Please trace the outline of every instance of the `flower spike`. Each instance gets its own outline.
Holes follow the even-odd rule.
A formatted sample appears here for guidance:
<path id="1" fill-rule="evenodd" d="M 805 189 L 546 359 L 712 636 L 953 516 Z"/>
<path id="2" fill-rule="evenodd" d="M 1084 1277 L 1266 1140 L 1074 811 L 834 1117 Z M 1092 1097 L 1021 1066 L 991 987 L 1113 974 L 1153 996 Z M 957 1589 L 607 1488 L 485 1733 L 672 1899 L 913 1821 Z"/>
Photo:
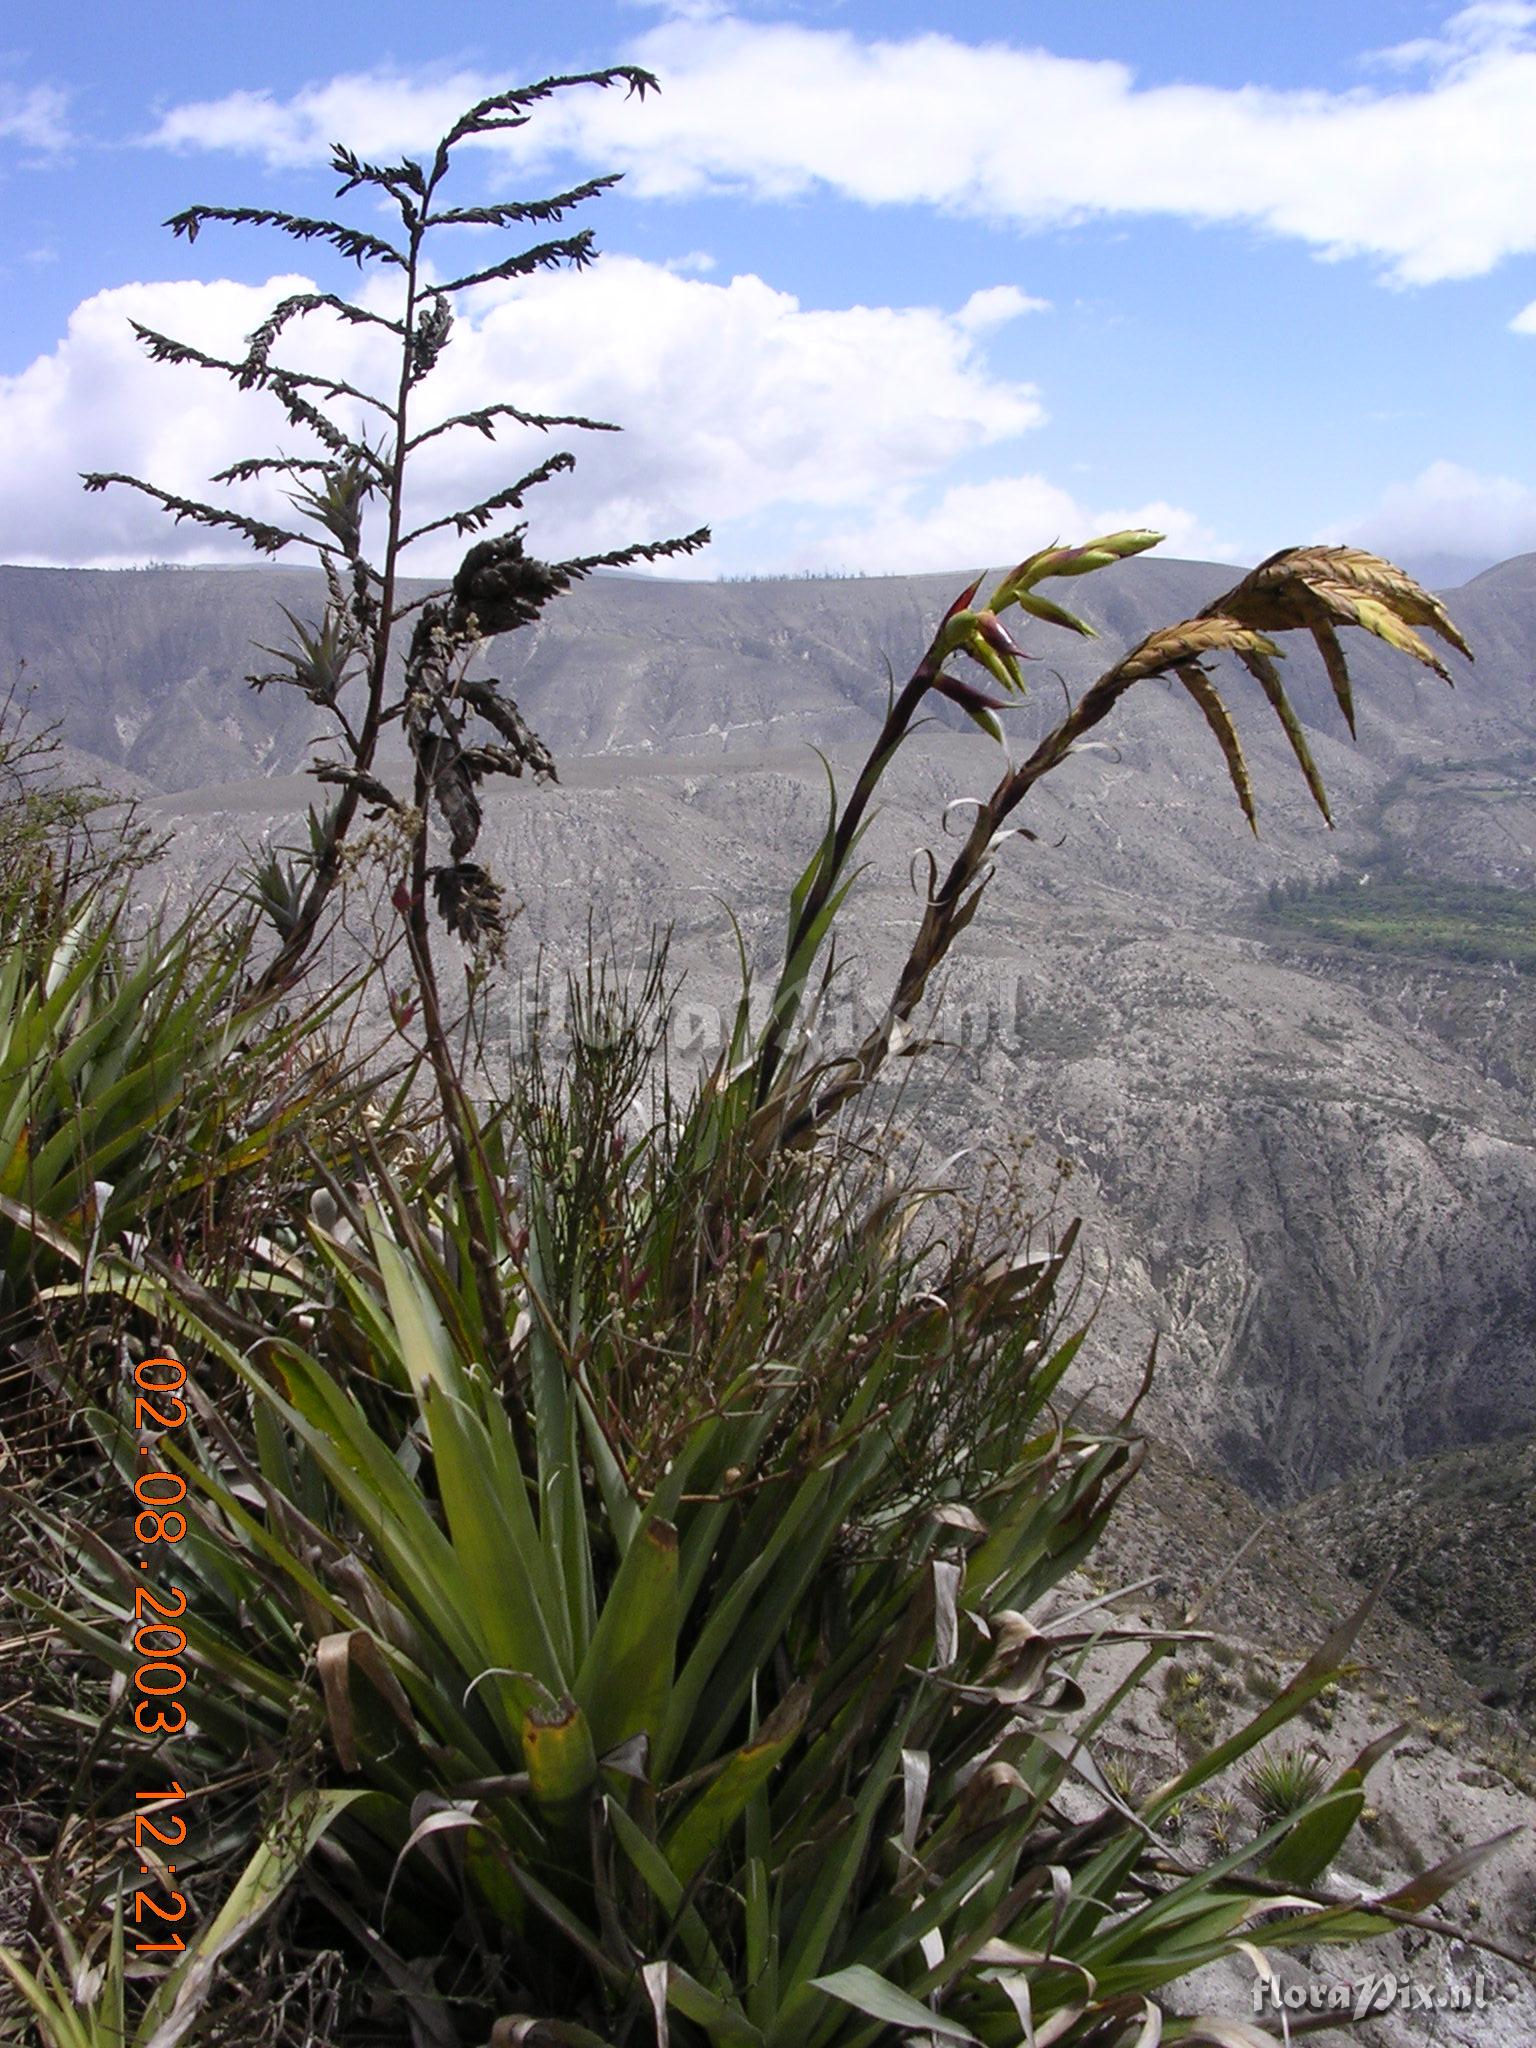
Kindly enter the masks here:
<path id="1" fill-rule="evenodd" d="M 992 610 L 974 611 L 954 608 L 943 624 L 935 644 L 941 662 L 954 652 L 963 652 L 986 669 L 1006 692 L 1022 696 L 1026 690 L 1018 663 L 1029 656 L 1013 641 Z"/>
<path id="2" fill-rule="evenodd" d="M 1034 610 L 1043 600 L 1024 605 L 1024 594 L 1046 578 L 1084 575 L 1154 547 L 1166 536 L 1148 529 L 1126 529 L 1069 548 L 1055 544 L 1026 558 L 999 584 L 990 601 L 990 608 L 999 611 L 1014 603 L 1023 603 L 1025 609 Z M 1054 623 L 1065 623 L 1070 615 L 1056 614 L 1054 609 L 1036 612 L 1038 616 L 1051 617 Z M 1084 630 L 1079 623 L 1073 629 Z"/>

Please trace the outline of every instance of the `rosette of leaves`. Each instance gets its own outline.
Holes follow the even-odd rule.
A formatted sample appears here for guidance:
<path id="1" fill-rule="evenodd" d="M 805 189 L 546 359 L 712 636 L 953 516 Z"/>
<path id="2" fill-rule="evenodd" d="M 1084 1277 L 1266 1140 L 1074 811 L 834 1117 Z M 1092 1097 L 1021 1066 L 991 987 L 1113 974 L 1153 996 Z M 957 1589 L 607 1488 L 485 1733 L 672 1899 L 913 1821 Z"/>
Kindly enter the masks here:
<path id="1" fill-rule="evenodd" d="M 655 1034 L 650 978 L 639 1011 L 592 999 L 569 1059 L 474 1133 L 475 1189 L 409 1190 L 376 1162 L 366 1189 L 330 1188 L 295 1251 L 269 1244 L 218 1286 L 114 1263 L 97 1280 L 167 1332 L 189 1363 L 189 1420 L 158 1448 L 188 1484 L 186 1766 L 206 1783 L 241 1768 L 271 1774 L 290 1727 L 319 1721 L 325 1746 L 295 1804 L 320 1798 L 333 1854 L 305 1882 L 396 1985 L 422 2040 L 857 2048 L 893 2030 L 1006 2046 L 1025 2030 L 1082 2047 L 1157 2037 L 1161 1988 L 1237 1948 L 1355 1939 L 1423 1911 L 1488 1851 L 1468 1852 L 1386 1896 L 1328 1897 L 1316 1887 L 1360 1812 L 1372 1753 L 1209 1863 L 1176 1853 L 1159 1828 L 1169 1812 L 1304 1710 L 1347 1659 L 1357 1615 L 1265 1706 L 1132 1806 L 1097 1767 L 1094 1748 L 1118 1703 L 1178 1640 L 1062 1583 L 1090 1553 L 1140 1459 L 1128 1426 L 1092 1427 L 1057 1404 L 1082 1336 L 1064 1288 L 1071 1241 L 999 1244 L 990 1214 L 927 1233 L 931 1196 L 869 1168 L 863 1144 L 806 1161 L 778 1153 L 765 1191 L 747 1149 L 697 1155 L 666 1099 L 635 1127 Z M 77 1646 L 121 1667 L 134 1577 L 100 1535 L 53 1519 L 70 1598 L 43 1611 Z M 511 1381 L 493 1375 L 468 1250 L 486 1232 L 516 1316 Z M 692 1178 L 753 1185 L 757 1219 L 722 1240 Z M 97 1408 L 88 1417 L 120 1473 L 135 1471 L 136 1443 L 121 1419 Z M 1142 1651 L 1117 1684 L 1094 1661 L 1106 1645 Z"/>
<path id="2" fill-rule="evenodd" d="M 1057 1294 L 1069 1245 L 996 1244 L 990 1229 L 924 1231 L 933 1196 L 883 1176 L 878 1133 L 840 1137 L 832 1116 L 867 1086 L 984 892 L 996 848 L 1023 797 L 1139 680 L 1174 675 L 1217 735 L 1244 808 L 1252 803 L 1235 727 L 1202 663 L 1224 650 L 1271 665 L 1287 624 L 1358 623 L 1427 660 L 1416 623 L 1457 636 L 1432 599 L 1359 551 L 1287 551 L 1201 614 L 1150 636 L 1113 665 L 991 796 L 946 878 L 934 873 L 916 941 L 881 1030 L 830 1068 L 805 1064 L 789 1036 L 797 1004 L 838 914 L 878 777 L 956 655 L 982 665 L 1007 702 L 1022 651 L 998 620 L 1010 606 L 1069 625 L 1034 585 L 1141 551 L 1148 534 L 1028 557 L 978 610 L 972 585 L 949 611 L 792 896 L 786 966 L 765 1032 L 753 1035 L 745 991 L 730 1048 L 684 1098 L 644 1096 L 662 1042 L 660 973 L 643 976 L 638 1014 L 584 990 L 568 1060 L 528 1070 L 499 1115 L 444 1096 L 455 1169 L 401 1185 L 377 1157 L 361 1192 L 329 1179 L 297 1246 L 266 1237 L 213 1285 L 148 1259 L 103 1261 L 92 1283 L 176 1338 L 192 1367 L 189 1423 L 160 1450 L 189 1484 L 188 1761 L 271 1771 L 287 1729 L 323 1716 L 326 1792 L 367 1794 L 334 1812 L 332 1862 L 306 1882 L 398 1986 L 421 2039 L 452 2041 L 448 1986 L 475 2039 L 862 2048 L 895 2032 L 998 2045 L 1029 2037 L 1106 2048 L 1165 2037 L 1160 1988 L 1239 1947 L 1354 1939 L 1423 1913 L 1490 1851 L 1468 1850 L 1388 1895 L 1328 1896 L 1317 1885 L 1359 1815 L 1377 1743 L 1304 1803 L 1205 1864 L 1175 1854 L 1158 1828 L 1181 1801 L 1245 1757 L 1323 1692 L 1349 1653 L 1356 1616 L 1264 1707 L 1132 1808 L 1093 1763 L 1099 1731 L 1171 1640 L 1063 1593 L 1138 1464 L 1129 1424 L 1093 1428 L 1055 1402 L 1081 1337 Z M 69 1596 L 43 1610 L 78 1646 L 119 1667 L 133 1576 L 96 1534 L 34 1509 L 55 1535 Z M 548 576 L 508 544 L 479 557 L 422 628 L 421 672 L 452 676 L 456 635 L 539 602 Z M 1132 1638 L 1145 1654 L 1118 1687 L 1095 1677 L 1095 1650 Z M 125 1475 L 137 1449 L 120 1416 L 89 1417 Z M 1184 2040 L 1241 2038 L 1239 2023 L 1193 2023 Z M 465 834 L 473 828 L 471 775 L 448 801 Z M 418 773 L 426 744 L 445 730 L 429 706 L 420 713 Z"/>
<path id="3" fill-rule="evenodd" d="M 312 1030 L 330 1006 L 319 1004 L 301 1025 L 241 993 L 250 953 L 250 922 L 222 930 L 208 902 L 196 903 L 181 924 L 128 933 L 125 898 L 89 889 L 57 898 L 16 897 L 0 906 L 0 1316 L 33 1302 L 40 1287 L 88 1273 L 92 1257 L 127 1233 L 174 1242 L 182 1229 L 206 1225 L 219 1186 L 256 1172 L 283 1134 L 310 1110 L 324 1085 L 303 1066 L 278 1079 L 301 1029 Z"/>

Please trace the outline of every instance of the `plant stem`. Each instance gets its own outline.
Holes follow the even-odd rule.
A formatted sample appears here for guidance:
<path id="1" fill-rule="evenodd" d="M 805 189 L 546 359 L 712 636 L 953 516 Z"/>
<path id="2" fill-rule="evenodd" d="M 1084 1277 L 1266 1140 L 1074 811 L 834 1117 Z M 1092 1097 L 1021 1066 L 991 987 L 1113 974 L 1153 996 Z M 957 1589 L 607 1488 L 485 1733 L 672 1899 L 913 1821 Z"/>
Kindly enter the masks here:
<path id="1" fill-rule="evenodd" d="M 839 819 L 830 846 L 787 940 L 784 968 L 774 995 L 772 1012 L 758 1057 L 754 1105 L 763 1106 L 783 1055 L 784 1040 L 799 1008 L 799 989 L 812 964 L 807 961 L 799 986 L 788 982 L 799 951 L 832 894 L 883 772 L 903 741 L 922 700 L 939 672 L 938 635 L 889 709 L 885 721 Z"/>
<path id="2" fill-rule="evenodd" d="M 1060 765 L 1080 737 L 1104 718 L 1137 677 L 1126 673 L 1131 657 L 1126 656 L 1092 684 L 1068 715 L 1040 742 L 1026 761 L 1003 776 L 988 800 L 979 807 L 971 831 L 941 883 L 931 895 L 886 1014 L 849 1057 L 842 1075 L 821 1093 L 801 1103 L 784 1128 L 783 1143 L 801 1143 L 871 1081 L 888 1054 L 896 1029 L 910 1018 L 924 994 L 932 975 L 975 913 L 992 874 L 987 862 L 998 832 L 1035 784 Z"/>
<path id="3" fill-rule="evenodd" d="M 412 380 L 412 335 L 416 319 L 420 250 L 425 231 L 424 222 L 437 177 L 435 171 L 422 206 L 408 222 L 408 243 L 400 370 L 392 422 L 394 439 L 390 463 L 386 542 L 367 670 L 368 698 L 364 717 L 353 747 L 352 766 L 362 774 L 371 772 L 383 720 L 388 662 L 392 642 L 402 523 L 409 398 Z M 311 949 L 323 910 L 341 876 L 341 850 L 361 799 L 357 784 L 345 784 L 294 926 L 262 976 L 257 992 L 266 994 L 292 981 Z M 354 577 L 361 564 L 353 561 Z"/>

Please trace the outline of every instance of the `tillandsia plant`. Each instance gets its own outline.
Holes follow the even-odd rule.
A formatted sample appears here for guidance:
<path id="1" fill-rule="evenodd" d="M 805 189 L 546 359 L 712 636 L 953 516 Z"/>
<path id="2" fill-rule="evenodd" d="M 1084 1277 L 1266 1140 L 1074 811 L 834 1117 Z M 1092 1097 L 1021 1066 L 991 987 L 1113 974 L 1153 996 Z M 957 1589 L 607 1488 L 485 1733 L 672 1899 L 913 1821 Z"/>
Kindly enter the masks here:
<path id="1" fill-rule="evenodd" d="M 476 288 L 594 259 L 593 230 L 562 231 L 501 258 L 439 275 L 430 259 L 445 240 L 461 246 L 465 231 L 563 227 L 568 214 L 618 181 L 603 175 L 546 198 L 450 206 L 442 191 L 461 145 L 523 127 L 539 104 L 571 88 L 624 86 L 641 99 L 657 80 L 632 65 L 543 80 L 487 97 L 458 118 L 428 160 L 375 164 L 338 144 L 331 156 L 341 196 L 362 190 L 398 213 L 395 239 L 354 224 L 260 207 L 192 205 L 167 223 L 190 242 L 211 223 L 274 228 L 302 244 L 323 244 L 395 287 L 390 310 L 319 289 L 285 297 L 250 336 L 244 356 L 227 359 L 133 323 L 153 360 L 202 368 L 275 398 L 307 452 L 237 460 L 212 480 L 228 486 L 279 476 L 306 530 L 178 494 L 124 473 L 88 473 L 88 491 L 122 484 L 149 495 L 177 520 L 236 533 L 267 556 L 297 545 L 315 553 L 328 595 L 318 620 L 287 612 L 293 639 L 251 683 L 293 686 L 331 719 L 331 749 L 312 772 L 336 791 L 295 868 L 267 865 L 257 887 L 280 938 L 263 983 L 276 988 L 292 979 L 317 941 L 326 907 L 343 873 L 342 853 L 359 811 L 403 819 L 411 842 L 411 875 L 400 896 L 424 979 L 432 980 L 426 900 L 429 887 L 445 925 L 471 944 L 497 937 L 508 915 L 500 886 L 473 857 L 482 819 L 477 787 L 490 775 L 554 774 L 553 761 L 498 681 L 467 676 L 468 657 L 481 642 L 534 622 L 552 598 L 595 570 L 687 554 L 707 544 L 708 531 L 546 563 L 525 549 L 526 524 L 471 546 L 447 588 L 403 603 L 400 586 L 410 548 L 447 528 L 466 538 L 521 508 L 535 486 L 575 466 L 574 455 L 560 450 L 479 502 L 410 524 L 408 485 L 414 455 L 439 438 L 472 431 L 493 440 L 505 428 L 617 431 L 608 421 L 531 412 L 501 398 L 463 414 L 422 418 L 428 381 L 451 341 L 455 304 Z M 392 387 L 369 389 L 275 359 L 289 330 L 317 315 L 390 337 L 395 365 Z M 390 789 L 377 771 L 380 742 L 391 725 L 400 725 L 415 768 L 409 799 Z M 414 614 L 400 681 L 392 686 L 390 660 L 402 623 Z M 448 836 L 447 859 L 432 862 L 427 816 L 435 809 Z"/>
<path id="2" fill-rule="evenodd" d="M 574 1053 L 478 1130 L 479 1187 L 412 1194 L 378 1162 L 363 1189 L 323 1185 L 301 1241 L 257 1248 L 234 1288 L 121 1262 L 99 1277 L 190 1359 L 189 1421 L 158 1449 L 187 1483 L 185 1776 L 211 1784 L 240 1768 L 275 1775 L 292 1727 L 319 1723 L 324 1749 L 293 1794 L 294 1829 L 333 1850 L 305 1884 L 393 1986 L 417 2042 L 494 2046 L 663 2042 L 745 2048 L 864 2048 L 909 2037 L 989 2044 L 1267 2041 L 1238 2022 L 1164 2019 L 1160 1989 L 1246 1943 L 1274 1949 L 1367 1936 L 1422 1917 L 1487 1847 L 1382 1893 L 1348 1894 L 1323 1882 L 1360 1813 L 1377 1743 L 1207 1862 L 1168 1839 L 1169 1816 L 1316 1700 L 1350 1654 L 1356 1614 L 1264 1705 L 1133 1803 L 1111 1785 L 1094 1754 L 1119 1705 L 1184 1635 L 1140 1623 L 1072 1583 L 1140 1463 L 1130 1417 L 1098 1428 L 1057 1405 L 1084 1332 L 1065 1284 L 1075 1233 L 1021 1245 L 983 1201 L 924 1238 L 933 1192 L 891 1178 L 864 1145 L 825 1141 L 816 1161 L 781 1153 L 757 1225 L 705 1243 L 694 1175 L 665 1096 L 633 1126 L 665 982 L 653 973 L 637 994 L 583 990 Z M 100 1535 L 48 1516 L 70 1593 L 44 1616 L 85 1652 L 120 1667 L 135 1578 Z M 515 1392 L 491 1375 L 466 1244 L 488 1228 L 519 1311 Z M 131 1475 L 139 1445 L 117 1416 L 88 1414 L 116 1471 Z M 177 1867 L 212 1894 L 219 1870 L 200 1855 Z M 678 1259 L 696 1276 L 683 1309 L 670 1282 Z M 506 1169 L 521 1150 L 525 1180 L 511 1204 Z M 1130 1648 L 1131 1670 L 1112 1678 L 1103 1656 Z"/>

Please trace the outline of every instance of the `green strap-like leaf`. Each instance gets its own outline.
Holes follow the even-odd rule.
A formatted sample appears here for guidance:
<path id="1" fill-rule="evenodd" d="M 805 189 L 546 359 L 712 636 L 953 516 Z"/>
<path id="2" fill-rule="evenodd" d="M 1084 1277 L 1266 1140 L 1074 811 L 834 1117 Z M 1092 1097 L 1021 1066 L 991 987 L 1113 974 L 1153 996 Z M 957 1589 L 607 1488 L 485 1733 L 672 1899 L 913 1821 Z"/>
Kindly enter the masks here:
<path id="1" fill-rule="evenodd" d="M 610 1588 L 574 1689 L 588 1716 L 599 1756 L 644 1731 L 655 1745 L 664 1727 L 672 1690 L 680 1616 L 678 1596 L 678 1538 L 674 1526 L 651 1515 L 629 1547 Z"/>
<path id="2" fill-rule="evenodd" d="M 878 2020 L 923 2035 L 935 2035 L 944 2040 L 975 2044 L 979 2038 L 964 2026 L 939 2015 L 863 1965 L 854 1964 L 813 1981 L 811 1986 Z"/>
<path id="3" fill-rule="evenodd" d="M 811 1705 L 811 1688 L 803 1682 L 792 1688 L 754 1735 L 674 1823 L 663 1844 L 668 1862 L 681 1881 L 688 1884 L 723 1841 L 799 1734 Z"/>
<path id="4" fill-rule="evenodd" d="M 462 1569 L 465 1601 L 487 1664 L 503 1673 L 494 1683 L 526 1713 L 533 1702 L 527 1687 L 536 1680 L 557 1697 L 567 1693 L 569 1680 L 562 1661 L 553 1618 L 559 1595 L 547 1586 L 543 1554 L 525 1504 L 503 1494 L 483 1424 L 462 1404 L 429 1386 L 423 1408 L 431 1433 L 439 1489 L 456 1557 Z"/>
<path id="5" fill-rule="evenodd" d="M 731 2001 L 731 2009 L 745 2026 L 748 2022 L 733 1998 L 730 1974 L 714 1944 L 696 1906 L 688 1903 L 687 1889 L 656 1844 L 616 1800 L 610 1797 L 604 1800 L 605 1815 L 613 1833 L 639 1875 L 681 1937 L 690 1962 L 712 1994 Z"/>
<path id="6" fill-rule="evenodd" d="M 1364 1808 L 1364 1782 L 1370 1770 L 1407 1731 L 1401 1724 L 1368 1745 L 1340 1775 L 1326 1795 L 1308 1804 L 1264 1865 L 1264 1875 L 1272 1881 L 1293 1887 L 1313 1883 L 1336 1857 Z"/>
<path id="7" fill-rule="evenodd" d="M 1151 1825 L 1175 1803 L 1238 1759 L 1274 1730 L 1288 1722 L 1337 1677 L 1377 1597 L 1374 1591 L 1340 1624 L 1268 1707 L 1231 1737 L 1195 1761 L 1187 1769 L 1155 1791 L 1141 1808 L 1143 1819 Z"/>
<path id="8" fill-rule="evenodd" d="M 186 2037 L 211 1986 L 217 1963 L 264 1917 L 285 1893 L 317 1843 L 347 1811 L 365 1800 L 378 1801 L 378 1794 L 357 1790 L 319 1790 L 306 1793 L 269 1828 L 221 1908 L 158 1989 L 140 2024 L 140 2035 L 160 2048 L 172 2048 Z"/>
<path id="9" fill-rule="evenodd" d="M 578 1825 L 597 1777 L 597 1762 L 591 1729 L 577 1703 L 568 1698 L 536 1704 L 523 1714 L 520 1732 L 525 1766 L 535 1800 L 545 1817 L 560 1827 Z"/>

